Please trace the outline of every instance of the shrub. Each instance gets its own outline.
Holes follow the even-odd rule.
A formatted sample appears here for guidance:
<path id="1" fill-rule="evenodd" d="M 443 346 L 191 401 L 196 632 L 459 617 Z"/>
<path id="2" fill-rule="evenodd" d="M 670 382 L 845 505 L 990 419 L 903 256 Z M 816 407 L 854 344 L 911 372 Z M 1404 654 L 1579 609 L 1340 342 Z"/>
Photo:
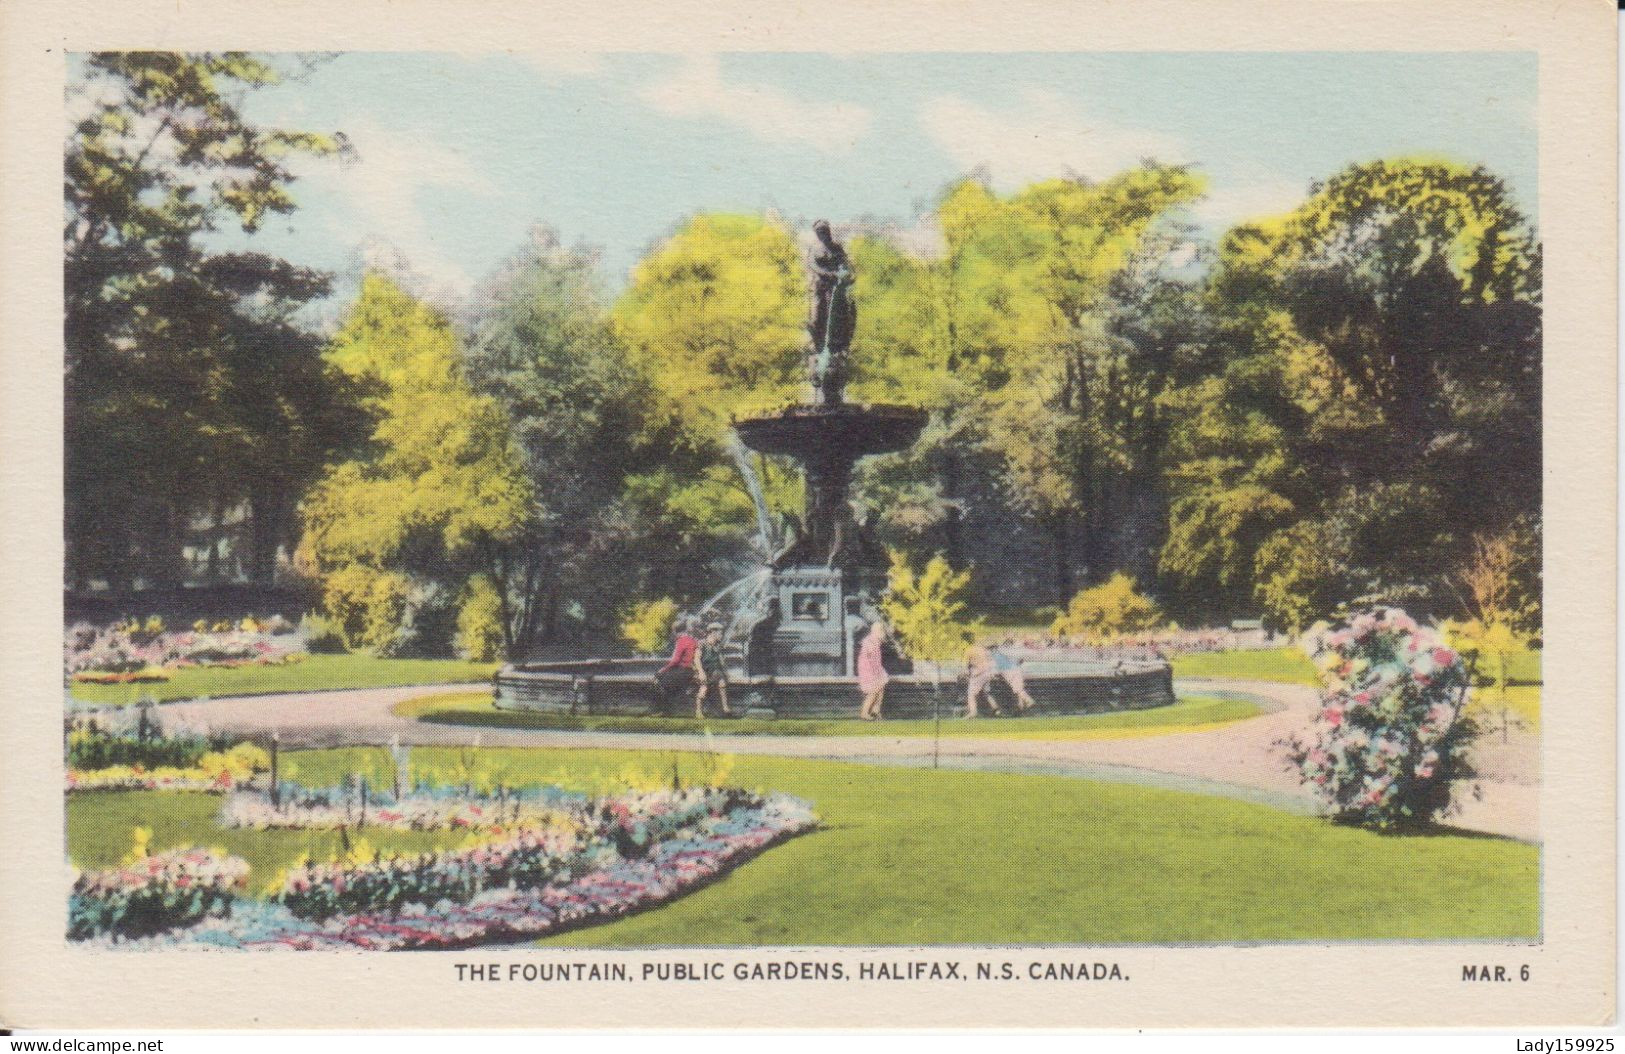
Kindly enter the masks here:
<path id="1" fill-rule="evenodd" d="M 621 637 L 639 654 L 654 654 L 663 650 L 670 638 L 670 631 L 679 610 L 675 600 L 663 597 L 653 600 L 636 602 L 624 611 L 620 626 Z"/>
<path id="2" fill-rule="evenodd" d="M 457 645 L 459 653 L 469 661 L 484 662 L 495 661 L 502 657 L 504 646 L 504 624 L 502 598 L 490 577 L 482 573 L 471 578 L 463 594 L 457 615 Z"/>
<path id="3" fill-rule="evenodd" d="M 333 572 L 324 580 L 324 607 L 336 624 L 347 649 L 365 648 L 384 654 L 390 654 L 400 648 L 410 633 L 407 627 L 410 584 L 406 576 L 396 572 L 380 571 L 360 565 L 351 565 Z"/>
<path id="4" fill-rule="evenodd" d="M 68 732 L 68 767 L 83 770 L 118 767 L 122 765 L 138 765 L 142 768 L 193 768 L 208 752 L 222 744 L 213 744 L 202 736 L 141 736 L 140 732 L 111 732 L 92 723 Z"/>
<path id="5" fill-rule="evenodd" d="M 1462 712 L 1469 683 L 1463 660 L 1431 630 L 1421 627 L 1399 609 L 1384 608 L 1358 615 L 1341 627 L 1316 626 L 1303 642 L 1322 674 L 1321 705 L 1309 743 L 1295 737 L 1282 742 L 1303 783 L 1315 793 L 1329 814 L 1339 821 L 1377 828 L 1415 827 L 1451 810 L 1452 782 L 1473 776 L 1465 754 L 1477 730 Z"/>
<path id="6" fill-rule="evenodd" d="M 310 612 L 303 616 L 298 629 L 305 640 L 307 649 L 313 654 L 344 654 L 347 650 L 342 629 L 336 620 L 315 612 Z"/>
<path id="7" fill-rule="evenodd" d="M 1066 611 L 1058 616 L 1052 624 L 1051 632 L 1057 636 L 1066 637 L 1080 636 L 1092 641 L 1104 640 L 1130 633 L 1144 632 L 1155 628 L 1162 621 L 1162 613 L 1154 601 L 1138 592 L 1135 579 L 1123 572 L 1117 572 L 1103 584 L 1081 591 L 1073 597 Z"/>

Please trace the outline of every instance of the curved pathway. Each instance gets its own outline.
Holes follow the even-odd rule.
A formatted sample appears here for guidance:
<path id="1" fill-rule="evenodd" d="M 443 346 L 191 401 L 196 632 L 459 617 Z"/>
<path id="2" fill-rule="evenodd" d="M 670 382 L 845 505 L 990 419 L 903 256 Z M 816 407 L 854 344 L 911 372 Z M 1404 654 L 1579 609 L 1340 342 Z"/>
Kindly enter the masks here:
<path id="1" fill-rule="evenodd" d="M 496 729 L 430 724 L 393 714 L 392 707 L 402 701 L 455 691 L 487 689 L 488 684 L 418 686 L 214 699 L 162 705 L 165 720 L 219 732 L 264 735 L 275 732 L 287 742 L 313 746 L 360 744 L 459 745 L 478 739 L 484 745 L 666 750 L 688 749 L 912 766 L 930 765 L 936 754 L 944 767 L 1036 772 L 1139 783 L 1239 798 L 1300 812 L 1313 812 L 1313 803 L 1284 764 L 1274 743 L 1308 728 L 1316 706 L 1316 691 L 1305 686 L 1259 681 L 1184 679 L 1175 683 L 1179 694 L 1239 693 L 1266 706 L 1265 714 L 1217 727 L 1148 736 L 1088 739 L 1030 739 L 948 736 L 935 743 L 930 737 L 713 735 L 708 741 L 694 734 L 581 732 L 560 730 Z M 1503 743 L 1491 737 L 1477 751 L 1482 797 L 1468 800 L 1451 825 L 1535 842 L 1539 838 L 1538 738 L 1525 732 Z"/>

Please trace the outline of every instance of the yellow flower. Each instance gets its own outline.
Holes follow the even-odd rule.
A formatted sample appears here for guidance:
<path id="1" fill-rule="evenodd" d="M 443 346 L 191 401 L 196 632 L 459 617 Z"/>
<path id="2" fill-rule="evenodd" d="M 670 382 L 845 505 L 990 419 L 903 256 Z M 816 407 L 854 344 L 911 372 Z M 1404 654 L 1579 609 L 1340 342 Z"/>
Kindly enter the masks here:
<path id="1" fill-rule="evenodd" d="M 268 753 L 253 743 L 244 741 L 235 745 L 225 755 L 226 760 L 233 773 L 247 776 L 256 772 L 269 770 L 270 760 Z"/>
<path id="2" fill-rule="evenodd" d="M 136 863 L 147 858 L 149 844 L 153 833 L 151 828 L 138 826 L 132 829 L 132 848 L 124 858 L 123 863 L 127 865 Z"/>
<path id="3" fill-rule="evenodd" d="M 378 854 L 366 839 L 362 838 L 354 842 L 344 859 L 345 864 L 351 867 L 362 867 L 372 864 L 377 860 Z"/>

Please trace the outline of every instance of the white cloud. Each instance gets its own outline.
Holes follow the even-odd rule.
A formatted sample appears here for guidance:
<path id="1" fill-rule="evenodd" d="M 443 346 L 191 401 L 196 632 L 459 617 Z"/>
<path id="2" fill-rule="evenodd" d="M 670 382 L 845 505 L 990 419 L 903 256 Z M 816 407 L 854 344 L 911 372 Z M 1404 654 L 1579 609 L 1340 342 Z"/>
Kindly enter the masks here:
<path id="1" fill-rule="evenodd" d="M 336 195 L 347 213 L 339 234 L 344 240 L 366 246 L 369 257 L 385 244 L 428 279 L 463 294 L 472 286 L 472 278 L 446 254 L 436 236 L 436 227 L 452 222 L 449 217 L 430 216 L 420 198 L 429 188 L 446 188 L 477 196 L 498 197 L 503 191 L 462 154 L 424 135 L 395 132 L 370 123 L 353 124 L 347 134 L 354 153 L 337 163 L 329 161 L 307 165 L 302 177 Z"/>
<path id="2" fill-rule="evenodd" d="M 767 142 L 810 145 L 831 153 L 848 153 L 870 128 L 872 116 L 866 108 L 850 103 L 802 100 L 772 87 L 725 82 L 716 56 L 693 57 L 670 79 L 642 90 L 639 95 L 656 110 L 673 116 L 716 119 L 741 127 Z"/>
<path id="3" fill-rule="evenodd" d="M 1105 178 L 1150 156 L 1169 163 L 1183 160 L 1183 148 L 1173 139 L 1151 131 L 1123 127 L 1087 117 L 1073 102 L 1052 91 L 1032 87 L 1023 92 L 1020 106 L 994 110 L 956 96 L 941 96 L 925 104 L 919 118 L 926 133 L 964 170 L 985 168 L 999 188 L 1011 189 L 1042 179 L 1070 176 Z"/>
<path id="4" fill-rule="evenodd" d="M 1207 196 L 1191 208 L 1196 219 L 1216 229 L 1224 229 L 1245 221 L 1280 215 L 1295 209 L 1308 195 L 1307 182 L 1263 174 L 1214 187 Z"/>

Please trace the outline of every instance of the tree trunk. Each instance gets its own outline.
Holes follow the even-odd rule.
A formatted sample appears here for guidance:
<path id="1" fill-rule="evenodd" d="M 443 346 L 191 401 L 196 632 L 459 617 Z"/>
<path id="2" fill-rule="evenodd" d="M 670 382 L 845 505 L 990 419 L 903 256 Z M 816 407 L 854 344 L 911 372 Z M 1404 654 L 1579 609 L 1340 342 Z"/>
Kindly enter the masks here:
<path id="1" fill-rule="evenodd" d="M 1064 609 L 1071 599 L 1073 592 L 1073 578 L 1070 560 L 1071 526 L 1071 514 L 1069 510 L 1062 510 L 1051 518 L 1051 536 L 1055 551 L 1055 581 L 1057 603 Z"/>
<path id="2" fill-rule="evenodd" d="M 250 581 L 268 586 L 274 583 L 277 550 L 284 536 L 289 510 L 278 494 L 264 492 L 250 495 L 249 508 L 249 561 L 247 571 Z"/>
<path id="3" fill-rule="evenodd" d="M 948 503 L 943 528 L 944 543 L 946 559 L 956 568 L 964 566 L 963 549 L 962 511 L 958 503 L 962 483 L 960 457 L 952 448 L 943 451 L 941 474 L 944 496 Z"/>

